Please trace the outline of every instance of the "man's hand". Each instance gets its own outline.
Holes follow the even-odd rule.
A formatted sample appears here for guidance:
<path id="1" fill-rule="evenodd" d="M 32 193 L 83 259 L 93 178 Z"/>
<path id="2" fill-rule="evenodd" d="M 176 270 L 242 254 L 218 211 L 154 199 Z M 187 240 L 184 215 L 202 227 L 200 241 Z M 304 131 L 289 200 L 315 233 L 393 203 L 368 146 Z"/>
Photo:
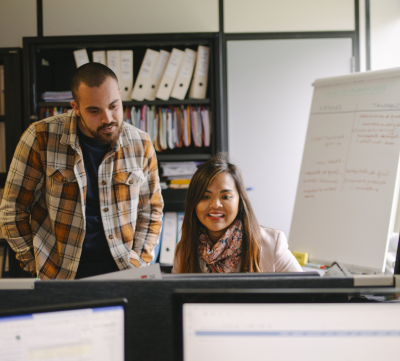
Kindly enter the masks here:
<path id="1" fill-rule="evenodd" d="M 137 268 L 141 267 L 140 266 L 139 262 L 135 259 L 131 259 L 128 261 L 132 264 Z"/>

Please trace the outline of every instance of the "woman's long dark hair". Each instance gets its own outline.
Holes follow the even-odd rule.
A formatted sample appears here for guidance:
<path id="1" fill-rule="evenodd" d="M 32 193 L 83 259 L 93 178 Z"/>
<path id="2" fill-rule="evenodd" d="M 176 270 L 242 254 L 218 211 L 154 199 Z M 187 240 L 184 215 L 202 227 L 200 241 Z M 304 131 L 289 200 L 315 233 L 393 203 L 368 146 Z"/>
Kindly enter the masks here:
<path id="1" fill-rule="evenodd" d="M 176 257 L 179 257 L 179 273 L 200 273 L 201 271 L 199 262 L 198 249 L 199 228 L 201 224 L 196 214 L 196 207 L 202 198 L 209 184 L 220 174 L 225 172 L 231 175 L 235 183 L 239 196 L 239 207 L 238 218 L 242 221 L 243 227 L 242 252 L 241 265 L 240 272 L 261 272 L 260 265 L 260 241 L 261 237 L 259 224 L 252 209 L 242 177 L 236 166 L 228 162 L 227 156 L 223 153 L 220 153 L 215 156 L 200 166 L 193 176 L 187 193 L 186 200 L 184 219 L 182 226 L 182 234 L 181 239 L 177 246 L 176 253 Z"/>

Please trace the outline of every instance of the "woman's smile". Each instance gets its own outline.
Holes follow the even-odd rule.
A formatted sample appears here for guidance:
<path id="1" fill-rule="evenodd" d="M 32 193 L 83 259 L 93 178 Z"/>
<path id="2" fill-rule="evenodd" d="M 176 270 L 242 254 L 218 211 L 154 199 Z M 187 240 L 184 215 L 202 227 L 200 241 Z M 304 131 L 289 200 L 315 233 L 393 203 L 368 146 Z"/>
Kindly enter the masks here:
<path id="1" fill-rule="evenodd" d="M 230 174 L 225 172 L 221 173 L 210 183 L 196 207 L 196 214 L 199 220 L 205 227 L 212 242 L 216 243 L 236 218 L 238 213 L 239 205 L 239 195 L 234 180 Z"/>

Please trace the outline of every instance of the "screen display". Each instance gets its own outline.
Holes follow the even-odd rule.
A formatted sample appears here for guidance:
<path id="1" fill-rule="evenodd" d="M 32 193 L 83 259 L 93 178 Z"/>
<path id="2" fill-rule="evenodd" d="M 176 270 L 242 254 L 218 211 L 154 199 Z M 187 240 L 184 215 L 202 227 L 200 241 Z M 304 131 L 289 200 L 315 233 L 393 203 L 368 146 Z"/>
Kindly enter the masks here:
<path id="1" fill-rule="evenodd" d="M 266 359 L 270 361 L 277 360 L 359 360 L 397 359 L 400 340 L 400 303 L 322 304 L 183 304 L 183 349 L 185 361 L 253 360 Z"/>
<path id="2" fill-rule="evenodd" d="M 59 361 L 57 360 L 72 361 L 78 360 L 83 361 L 99 360 L 104 361 L 124 361 L 124 308 L 120 306 L 103 307 L 40 313 L 15 316 L 0 317 L 0 361 L 46 360 Z"/>

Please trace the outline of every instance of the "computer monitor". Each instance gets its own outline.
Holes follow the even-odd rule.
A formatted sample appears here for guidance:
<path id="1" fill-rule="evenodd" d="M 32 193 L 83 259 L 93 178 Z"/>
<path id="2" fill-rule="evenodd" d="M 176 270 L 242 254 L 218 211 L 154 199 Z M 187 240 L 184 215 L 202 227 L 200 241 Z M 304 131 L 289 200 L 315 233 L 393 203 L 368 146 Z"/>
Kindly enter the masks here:
<path id="1" fill-rule="evenodd" d="M 232 279 L 240 280 L 243 279 L 248 279 L 269 280 L 272 278 L 293 278 L 316 277 L 320 277 L 320 274 L 316 271 L 310 271 L 308 272 L 293 272 L 271 273 L 196 273 L 184 274 L 180 273 L 174 274 L 163 274 L 163 279 L 169 279 L 176 280 L 180 279 L 189 280 L 199 280 Z"/>
<path id="2" fill-rule="evenodd" d="M 127 302 L 125 299 L 97 302 L 79 303 L 21 310 L 13 310 L 0 313 L 0 361 L 49 360 L 56 361 L 60 360 L 111 361 L 123 361 L 125 357 L 125 316 L 124 307 Z"/>
<path id="3" fill-rule="evenodd" d="M 247 360 L 294 360 L 298 361 L 323 360 L 358 360 L 397 359 L 400 340 L 400 302 L 379 302 L 388 298 L 397 299 L 397 291 L 392 289 L 387 291 L 377 290 L 362 294 L 363 290 L 355 290 L 248 290 L 178 291 L 174 296 L 175 348 L 176 360 L 194 361 Z M 376 297 L 378 291 L 380 296 Z"/>

